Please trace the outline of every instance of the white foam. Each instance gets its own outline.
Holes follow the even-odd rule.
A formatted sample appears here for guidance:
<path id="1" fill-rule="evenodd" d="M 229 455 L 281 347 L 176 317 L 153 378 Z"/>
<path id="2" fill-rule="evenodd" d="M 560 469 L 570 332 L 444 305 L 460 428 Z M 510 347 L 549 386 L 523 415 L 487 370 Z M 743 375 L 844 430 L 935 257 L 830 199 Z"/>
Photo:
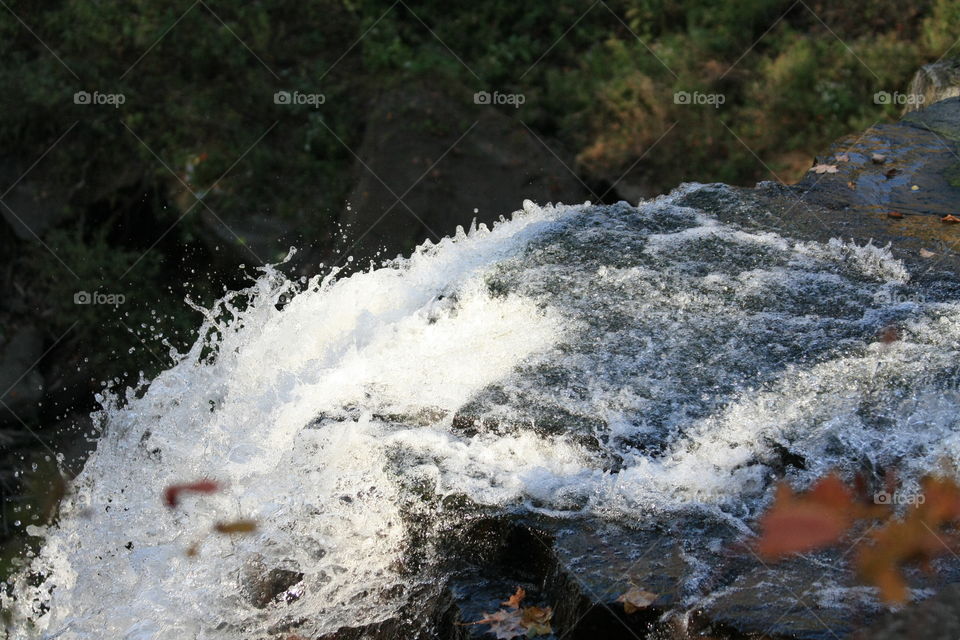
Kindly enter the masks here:
<path id="1" fill-rule="evenodd" d="M 538 207 L 529 202 L 512 220 L 421 247 L 410 259 L 345 278 L 315 279 L 301 292 L 269 268 L 249 289 L 208 312 L 198 345 L 139 394 L 104 397 L 103 436 L 66 503 L 39 556 L 15 587 L 18 638 L 259 638 L 278 625 L 298 621 L 300 633 L 315 634 L 392 617 L 423 575 L 403 569 L 412 537 L 444 523 L 443 498 L 455 495 L 488 508 L 645 519 L 700 505 L 732 518 L 750 518 L 765 504 L 780 447 L 806 459 L 808 468 L 789 472 L 801 483 L 835 466 L 852 470 L 855 454 L 880 465 L 902 462 L 913 476 L 944 455 L 960 461 L 957 399 L 943 392 L 943 373 L 958 360 L 960 308 L 951 304 L 884 304 L 875 294 L 894 291 L 908 280 L 907 270 L 884 249 L 835 241 L 820 245 L 732 227 L 673 202 L 696 186 L 638 207 Z M 303 572 L 295 602 L 255 608 L 242 591 L 251 565 Z M 208 475 L 228 485 L 220 494 L 187 498 L 175 513 L 160 504 L 164 486 Z M 261 526 L 252 537 L 204 537 L 197 558 L 184 555 L 215 520 L 255 518 Z M 892 319 L 905 325 L 903 340 L 890 346 L 875 342 L 876 329 Z M 429 564 L 431 548 L 417 548 L 418 562 Z"/>

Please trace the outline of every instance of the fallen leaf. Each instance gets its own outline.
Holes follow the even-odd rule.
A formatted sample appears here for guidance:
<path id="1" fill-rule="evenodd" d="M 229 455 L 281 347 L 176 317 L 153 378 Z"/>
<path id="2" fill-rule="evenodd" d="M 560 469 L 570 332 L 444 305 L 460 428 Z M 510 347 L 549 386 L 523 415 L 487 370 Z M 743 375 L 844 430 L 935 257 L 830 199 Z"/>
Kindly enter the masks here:
<path id="1" fill-rule="evenodd" d="M 899 340 L 900 336 L 899 331 L 896 326 L 889 325 L 878 331 L 878 338 L 881 343 L 886 344 L 890 344 Z"/>
<path id="2" fill-rule="evenodd" d="M 627 592 L 618 597 L 617 602 L 623 603 L 625 613 L 631 614 L 640 609 L 648 608 L 656 599 L 658 595 L 644 590 L 633 585 Z"/>
<path id="3" fill-rule="evenodd" d="M 501 610 L 492 614 L 484 613 L 484 618 L 472 624 L 485 624 L 490 626 L 490 632 L 494 634 L 499 640 L 508 640 L 518 636 L 525 635 L 526 631 L 522 624 L 522 615 L 520 610 L 507 611 Z"/>
<path id="4" fill-rule="evenodd" d="M 884 164 L 886 160 L 886 155 L 878 153 L 873 153 L 871 156 L 871 161 L 875 164 Z"/>
<path id="5" fill-rule="evenodd" d="M 923 500 L 916 500 L 902 520 L 892 521 L 871 532 L 867 544 L 862 546 L 856 558 L 856 566 L 861 579 L 877 587 L 883 600 L 889 603 L 904 603 L 907 599 L 908 593 L 907 584 L 902 570 L 905 565 L 913 561 L 927 566 L 935 558 L 948 553 L 954 553 L 958 542 L 957 538 L 942 530 L 946 525 L 954 523 L 960 518 L 960 488 L 953 480 L 928 477 L 921 482 Z"/>
<path id="6" fill-rule="evenodd" d="M 888 469 L 884 483 L 885 505 L 863 505 L 863 495 L 868 486 L 865 477 L 857 481 L 861 503 L 851 500 L 851 494 L 835 474 L 822 478 L 807 492 L 797 495 L 785 483 L 779 487 L 774 504 L 762 520 L 763 534 L 760 543 L 762 551 L 770 558 L 820 547 L 838 541 L 845 531 L 857 521 L 885 519 L 884 523 L 872 525 L 864 534 L 864 542 L 857 541 L 856 570 L 862 581 L 878 588 L 881 598 L 888 603 L 904 603 L 908 598 L 909 590 L 903 571 L 906 565 L 915 563 L 922 569 L 932 569 L 934 560 L 943 555 L 956 554 L 960 544 L 956 528 L 960 520 L 960 487 L 953 479 L 927 476 L 921 480 L 919 492 L 914 495 L 896 494 L 896 473 Z M 891 521 L 892 504 L 910 504 L 902 518 Z M 873 501 L 879 502 L 878 494 L 874 494 Z"/>
<path id="7" fill-rule="evenodd" d="M 885 178 L 890 179 L 901 173 L 901 170 L 896 168 L 890 168 L 884 172 Z"/>
<path id="8" fill-rule="evenodd" d="M 919 186 L 915 185 L 912 185 L 911 189 L 912 191 L 916 191 L 919 190 Z"/>
<path id="9" fill-rule="evenodd" d="M 550 623 L 553 613 L 552 608 L 531 606 L 527 607 L 522 610 L 521 623 L 526 629 L 526 636 L 533 637 L 540 635 L 548 635 L 552 633 L 552 629 Z"/>
<path id="10" fill-rule="evenodd" d="M 849 158 L 848 154 L 844 153 L 839 153 L 841 154 L 836 154 L 835 159 L 838 162 L 848 162 Z"/>
<path id="11" fill-rule="evenodd" d="M 924 258 L 929 258 L 933 257 L 937 255 L 936 253 L 923 248 L 921 248 L 919 252 L 920 256 Z"/>
<path id="12" fill-rule="evenodd" d="M 170 508 L 178 507 L 180 494 L 185 493 L 200 493 L 207 494 L 216 492 L 220 489 L 220 485 L 214 481 L 207 479 L 203 479 L 195 482 L 168 486 L 164 491 L 164 502 Z"/>
<path id="13" fill-rule="evenodd" d="M 238 520 L 230 522 L 219 522 L 214 525 L 214 531 L 221 534 L 245 534 L 254 532 L 257 528 L 257 521 L 249 520 Z"/>
<path id="14" fill-rule="evenodd" d="M 887 216 L 891 218 L 900 219 L 904 218 L 904 215 L 899 212 L 891 211 L 887 213 Z"/>
<path id="15" fill-rule="evenodd" d="M 853 182 L 848 180 L 847 185 L 851 190 L 856 190 L 856 184 Z"/>
<path id="16" fill-rule="evenodd" d="M 821 163 L 813 166 L 810 170 L 818 174 L 831 173 L 837 173 L 838 169 L 836 165 L 829 164 L 825 164 Z"/>
<path id="17" fill-rule="evenodd" d="M 502 609 L 494 613 L 483 613 L 483 618 L 475 622 L 460 624 L 469 625 L 485 624 L 490 626 L 490 631 L 499 639 L 508 639 L 520 636 L 535 637 L 541 635 L 548 635 L 552 633 L 551 622 L 553 612 L 551 607 L 541 607 L 533 606 L 520 608 L 520 604 L 526 596 L 525 590 L 518 586 L 515 593 L 506 601 L 501 604 L 507 605 L 510 609 Z"/>
<path id="18" fill-rule="evenodd" d="M 948 223 L 960 223 L 960 219 L 956 216 L 949 214 L 941 218 L 941 222 Z"/>
<path id="19" fill-rule="evenodd" d="M 852 494 L 835 473 L 820 479 L 807 493 L 796 495 L 786 482 L 778 487 L 774 503 L 761 520 L 762 534 L 758 543 L 758 553 L 768 559 L 775 559 L 828 546 L 838 541 L 851 526 L 856 511 Z"/>
<path id="20" fill-rule="evenodd" d="M 525 597 L 525 590 L 521 587 L 518 586 L 515 593 L 506 601 L 502 602 L 501 604 L 508 606 L 512 608 L 519 608 L 522 601 Z"/>

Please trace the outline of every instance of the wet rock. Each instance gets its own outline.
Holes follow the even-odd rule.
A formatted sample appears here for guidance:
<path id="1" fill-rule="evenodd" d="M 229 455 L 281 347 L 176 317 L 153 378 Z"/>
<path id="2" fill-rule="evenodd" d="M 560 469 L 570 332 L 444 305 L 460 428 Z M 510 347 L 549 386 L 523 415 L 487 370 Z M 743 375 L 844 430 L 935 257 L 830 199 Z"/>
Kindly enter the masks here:
<path id="1" fill-rule="evenodd" d="M 856 640 L 911 640 L 918 637 L 933 640 L 954 640 L 960 636 L 960 585 L 955 584 L 948 587 L 927 600 L 899 611 L 882 615 L 868 628 L 858 632 L 852 636 Z"/>
<path id="2" fill-rule="evenodd" d="M 244 577 L 244 594 L 248 602 L 256 608 L 265 608 L 278 599 L 303 579 L 303 573 L 291 570 L 279 568 L 267 568 L 262 558 L 253 558 L 247 565 Z M 292 598 L 296 594 L 290 594 Z"/>
<path id="3" fill-rule="evenodd" d="M 333 633 L 320 636 L 315 640 L 394 640 L 400 638 L 416 638 L 420 640 L 466 640 L 470 635 L 469 628 L 460 624 L 459 612 L 454 603 L 453 594 L 447 589 L 439 590 L 427 587 L 421 593 L 411 599 L 414 604 L 405 607 L 397 616 L 379 623 L 354 627 L 343 627 Z M 285 640 L 291 636 L 283 635 Z"/>
<path id="4" fill-rule="evenodd" d="M 709 602 L 695 612 L 693 619 L 694 626 L 718 626 L 749 636 L 757 634 L 818 640 L 845 636 L 870 622 L 877 607 L 869 601 L 870 589 L 857 586 L 853 577 L 840 560 L 841 552 L 822 553 L 815 558 L 802 557 L 767 567 L 754 558 L 752 566 L 710 597 Z"/>
<path id="5" fill-rule="evenodd" d="M 349 209 L 341 220 L 358 243 L 346 253 L 368 258 L 384 247 L 386 258 L 409 250 L 424 240 L 452 235 L 458 225 L 468 226 L 473 219 L 486 224 L 512 212 L 526 198 L 540 203 L 553 202 L 575 203 L 587 199 L 587 191 L 566 167 L 573 163 L 554 142 L 531 132 L 505 107 L 486 104 L 475 105 L 471 93 L 443 90 L 423 85 L 405 85 L 382 94 L 370 118 L 361 147 L 358 151 L 357 183 L 348 199 Z"/>
<path id="6" fill-rule="evenodd" d="M 917 215 L 941 217 L 956 212 L 960 194 L 960 163 L 958 159 L 960 136 L 960 98 L 951 98 L 936 103 L 921 111 L 908 114 L 899 123 L 877 125 L 862 133 L 844 137 L 832 146 L 830 152 L 818 157 L 816 162 L 836 166 L 836 173 L 808 173 L 794 188 L 799 207 L 809 204 L 818 204 L 832 210 L 851 209 L 860 212 L 886 215 L 890 210 L 903 214 L 906 220 Z M 882 164 L 872 161 L 874 153 L 886 157 Z M 941 237 L 955 237 L 956 232 L 943 230 Z"/>
<path id="7" fill-rule="evenodd" d="M 960 96 L 960 59 L 946 59 L 922 66 L 915 74 L 911 80 L 908 91 L 908 98 L 904 112 L 921 110 L 939 101 L 949 98 Z"/>

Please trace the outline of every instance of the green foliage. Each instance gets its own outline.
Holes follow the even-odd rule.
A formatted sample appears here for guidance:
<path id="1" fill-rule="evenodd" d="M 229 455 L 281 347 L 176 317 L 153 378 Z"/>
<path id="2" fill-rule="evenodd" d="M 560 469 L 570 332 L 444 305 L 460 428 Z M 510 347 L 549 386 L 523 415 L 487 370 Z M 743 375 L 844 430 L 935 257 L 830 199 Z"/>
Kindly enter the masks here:
<path id="1" fill-rule="evenodd" d="M 923 20 L 923 40 L 928 52 L 951 52 L 955 55 L 960 55 L 960 51 L 956 48 L 958 37 L 960 33 L 960 4 L 954 0 L 935 0 L 930 15 Z"/>

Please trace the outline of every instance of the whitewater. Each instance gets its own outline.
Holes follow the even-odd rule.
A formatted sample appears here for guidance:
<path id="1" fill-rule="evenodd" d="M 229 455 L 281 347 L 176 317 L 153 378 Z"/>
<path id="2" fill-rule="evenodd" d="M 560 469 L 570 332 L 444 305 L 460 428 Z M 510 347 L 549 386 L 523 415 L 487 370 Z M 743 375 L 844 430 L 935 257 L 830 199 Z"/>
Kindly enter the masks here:
<path id="1" fill-rule="evenodd" d="M 345 275 L 333 270 L 305 282 L 288 280 L 278 267 L 264 267 L 248 289 L 231 293 L 204 313 L 198 340 L 169 370 L 135 388 L 104 393 L 95 415 L 100 441 L 64 500 L 57 524 L 29 529 L 43 544 L 1 599 L 14 616 L 13 638 L 101 639 L 264 638 L 290 631 L 310 638 L 395 617 L 423 590 L 443 587 L 443 538 L 472 513 L 606 520 L 645 526 L 687 513 L 729 523 L 746 536 L 781 478 L 801 487 L 834 468 L 845 474 L 896 466 L 907 490 L 930 468 L 954 474 L 960 455 L 960 358 L 960 304 L 914 283 L 909 269 L 885 248 L 838 238 L 818 243 L 733 224 L 682 201 L 696 191 L 726 191 L 724 186 L 692 184 L 640 205 L 539 206 L 532 203 L 492 227 L 475 227 L 368 270 Z M 251 573 L 284 569 L 297 579 L 267 604 L 250 600 Z M 210 495 L 187 495 L 175 510 L 162 502 L 165 486 L 210 477 L 223 487 Z M 254 519 L 258 529 L 249 535 L 210 535 L 214 522 Z M 710 596 L 698 580 L 689 581 L 689 603 Z M 889 343 L 876 336 L 894 324 L 900 339 Z"/>

